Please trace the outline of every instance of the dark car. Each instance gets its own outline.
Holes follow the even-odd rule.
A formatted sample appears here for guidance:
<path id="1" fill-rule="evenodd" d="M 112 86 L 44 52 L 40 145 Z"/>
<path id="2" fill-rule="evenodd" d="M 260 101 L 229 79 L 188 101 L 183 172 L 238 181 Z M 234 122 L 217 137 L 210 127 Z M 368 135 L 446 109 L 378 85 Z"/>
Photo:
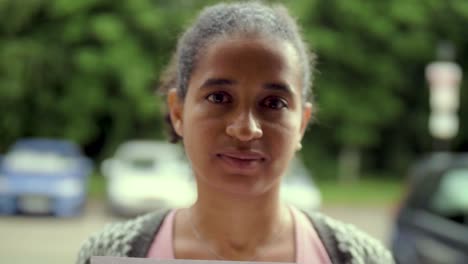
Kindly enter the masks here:
<path id="1" fill-rule="evenodd" d="M 92 170 L 92 164 L 90 160 L 82 155 L 77 145 L 69 141 L 50 139 L 23 139 L 17 141 L 0 161 L 0 214 L 9 215 L 18 213 L 45 214 L 53 214 L 57 216 L 72 216 L 80 213 L 86 198 L 87 182 L 88 177 Z"/>
<path id="2" fill-rule="evenodd" d="M 417 264 L 421 263 L 428 264 L 446 264 L 468 263 L 468 154 L 435 153 L 429 156 L 416 164 L 410 173 L 407 196 L 402 203 L 398 213 L 392 239 L 392 250 L 398 264 Z"/>

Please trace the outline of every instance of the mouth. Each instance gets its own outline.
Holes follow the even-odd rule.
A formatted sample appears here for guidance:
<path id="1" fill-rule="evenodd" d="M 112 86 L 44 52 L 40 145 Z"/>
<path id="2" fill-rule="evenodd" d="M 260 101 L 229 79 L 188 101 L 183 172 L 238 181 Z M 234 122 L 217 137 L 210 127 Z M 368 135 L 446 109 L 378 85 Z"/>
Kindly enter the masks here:
<path id="1" fill-rule="evenodd" d="M 228 170 L 239 173 L 253 171 L 259 169 L 262 164 L 266 161 L 266 157 L 263 154 L 255 152 L 225 152 L 223 153 L 219 153 L 216 155 L 222 162 L 224 166 L 228 168 Z"/>

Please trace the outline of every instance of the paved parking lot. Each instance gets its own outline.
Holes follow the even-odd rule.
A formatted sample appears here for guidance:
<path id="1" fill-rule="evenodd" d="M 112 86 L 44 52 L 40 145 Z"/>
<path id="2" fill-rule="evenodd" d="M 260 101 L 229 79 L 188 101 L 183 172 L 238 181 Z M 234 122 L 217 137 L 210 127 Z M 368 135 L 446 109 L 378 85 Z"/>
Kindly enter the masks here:
<path id="1" fill-rule="evenodd" d="M 58 219 L 50 217 L 0 217 L 0 263 L 29 264 L 57 264 L 74 263 L 77 251 L 83 241 L 92 233 L 101 229 L 107 222 L 120 220 L 109 215 L 103 204 L 98 202 L 90 202 L 87 206 L 84 213 L 81 217 L 70 219 Z M 353 223 L 387 244 L 391 218 L 388 208 L 348 207 L 334 207 L 326 207 L 322 210 L 327 214 L 347 222 Z"/>

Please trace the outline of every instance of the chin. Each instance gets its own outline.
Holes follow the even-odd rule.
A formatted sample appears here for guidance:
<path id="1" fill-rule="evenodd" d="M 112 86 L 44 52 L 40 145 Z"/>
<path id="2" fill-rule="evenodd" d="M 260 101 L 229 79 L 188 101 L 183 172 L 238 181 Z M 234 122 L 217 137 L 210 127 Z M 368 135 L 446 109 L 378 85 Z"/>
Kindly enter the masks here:
<path id="1" fill-rule="evenodd" d="M 258 177 L 247 176 L 243 175 L 235 175 L 228 177 L 231 179 L 224 179 L 220 182 L 209 182 L 210 188 L 215 190 L 221 194 L 232 195 L 233 197 L 248 198 L 253 198 L 258 197 L 264 195 L 268 193 L 274 189 L 275 183 L 271 182 L 268 183 Z"/>

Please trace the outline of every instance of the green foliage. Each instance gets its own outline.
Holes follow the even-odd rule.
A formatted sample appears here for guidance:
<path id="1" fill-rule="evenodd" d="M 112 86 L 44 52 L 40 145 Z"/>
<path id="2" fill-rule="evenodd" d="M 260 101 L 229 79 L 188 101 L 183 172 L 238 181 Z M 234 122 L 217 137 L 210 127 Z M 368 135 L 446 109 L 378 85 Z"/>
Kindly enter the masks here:
<path id="1" fill-rule="evenodd" d="M 178 32 L 191 14 L 189 2 L 175 1 L 170 2 L 138 1 L 57 0 L 53 1 L 2 1 L 0 5 L 1 36 L 0 45 L 0 92 L 2 116 L 0 146 L 3 150 L 18 137 L 29 136 L 63 137 L 77 141 L 83 145 L 99 143 L 106 153 L 121 141 L 129 137 L 162 137 L 162 113 L 161 100 L 154 97 L 154 83 L 173 50 Z M 181 4 L 189 8 L 180 8 Z"/>
<path id="2" fill-rule="evenodd" d="M 151 0 L 128 1 L 88 0 L 21 1 L 0 0 L 0 151 L 4 151 L 18 138 L 28 136 L 63 137 L 77 141 L 97 159 L 107 155 L 120 142 L 129 138 L 161 138 L 163 134 L 163 100 L 154 95 L 154 85 L 175 48 L 177 38 L 200 8 L 217 1 Z M 434 60 L 438 40 L 451 40 L 457 47 L 457 62 L 463 66 L 466 76 L 468 57 L 467 46 L 468 4 L 465 0 L 387 1 L 373 1 L 303 0 L 299 1 L 283 1 L 298 18 L 306 40 L 318 55 L 318 68 L 315 72 L 316 117 L 318 121 L 308 131 L 304 140 L 303 158 L 323 177 L 332 177 L 336 172 L 336 158 L 343 145 L 362 149 L 365 170 L 402 171 L 415 157 L 431 149 L 431 139 L 427 131 L 428 105 L 428 93 L 424 75 L 425 65 Z M 466 150 L 468 143 L 468 128 L 462 122 L 458 138 L 453 142 L 456 150 Z M 467 82 L 463 82 L 460 120 L 467 120 L 468 110 L 462 102 L 467 102 Z"/>
<path id="3" fill-rule="evenodd" d="M 366 170 L 372 169 L 392 171 L 396 174 L 404 171 L 410 163 L 422 153 L 431 151 L 431 139 L 426 125 L 429 114 L 427 83 L 424 78 L 424 70 L 426 65 L 435 59 L 436 48 L 439 41 L 449 40 L 456 46 L 458 53 L 457 60 L 464 68 L 466 77 L 467 49 L 466 28 L 468 21 L 466 1 L 406 1 L 402 0 L 382 1 L 340 1 L 336 0 L 324 1 L 297 1 L 289 3 L 303 27 L 306 39 L 312 46 L 312 50 L 318 54 L 318 71 L 316 78 L 315 91 L 319 108 L 317 116 L 318 124 L 311 127 L 306 135 L 306 146 L 303 155 L 309 164 L 324 164 L 318 160 L 336 158 L 342 146 L 349 146 L 363 150 Z M 454 149 L 466 151 L 468 139 L 468 129 L 462 125 L 467 109 L 462 105 L 466 98 L 467 82 L 461 88 L 462 94 L 460 115 L 461 129 Z M 330 169 L 312 165 L 322 175 L 329 176 Z M 316 147 L 322 154 L 326 157 L 318 157 Z M 336 167 L 333 161 L 329 166 Z"/>

